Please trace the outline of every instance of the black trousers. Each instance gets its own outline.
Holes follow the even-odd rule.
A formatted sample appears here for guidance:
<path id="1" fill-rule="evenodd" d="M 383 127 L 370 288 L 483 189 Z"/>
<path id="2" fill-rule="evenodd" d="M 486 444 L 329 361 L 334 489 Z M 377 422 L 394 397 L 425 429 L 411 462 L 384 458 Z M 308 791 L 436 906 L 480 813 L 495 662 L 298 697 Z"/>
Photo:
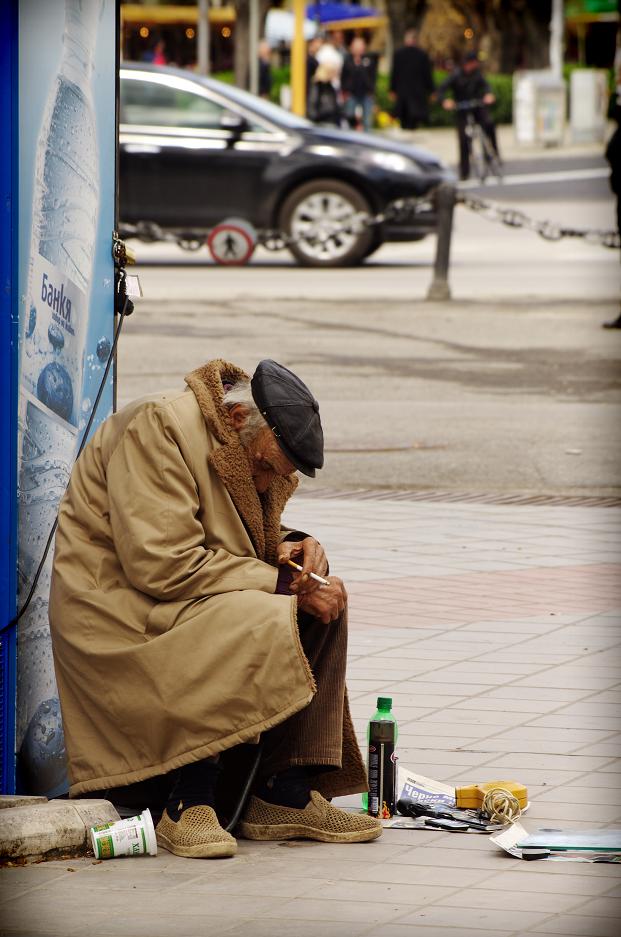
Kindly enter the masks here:
<path id="1" fill-rule="evenodd" d="M 398 97 L 395 114 L 401 125 L 402 129 L 410 130 L 414 130 L 428 123 L 428 116 L 425 105 L 418 100 L 413 100 L 409 98 Z"/>
<path id="2" fill-rule="evenodd" d="M 460 164 L 460 179 L 468 179 L 470 172 L 470 153 L 469 149 L 470 143 L 470 139 L 466 133 L 467 119 L 467 113 L 460 110 L 457 114 L 457 127 L 459 142 Z M 495 125 L 489 114 L 487 108 L 481 107 L 473 109 L 474 119 L 478 122 L 491 143 L 496 154 L 498 154 L 498 150 Z"/>

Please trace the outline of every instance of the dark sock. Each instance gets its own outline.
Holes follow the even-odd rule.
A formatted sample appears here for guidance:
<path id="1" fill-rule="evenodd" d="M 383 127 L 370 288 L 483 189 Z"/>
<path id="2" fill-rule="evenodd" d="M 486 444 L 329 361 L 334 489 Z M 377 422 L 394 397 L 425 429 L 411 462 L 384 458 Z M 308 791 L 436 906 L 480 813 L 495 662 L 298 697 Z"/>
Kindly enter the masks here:
<path id="1" fill-rule="evenodd" d="M 300 809 L 304 809 L 310 801 L 310 775 L 315 773 L 313 768 L 309 766 L 294 766 L 278 774 L 262 780 L 255 792 L 256 796 L 265 801 L 272 804 Z"/>
<path id="2" fill-rule="evenodd" d="M 178 821 L 183 811 L 192 806 L 202 805 L 215 806 L 215 797 L 216 787 L 221 768 L 219 764 L 212 759 L 206 759 L 188 764 L 179 769 L 169 796 L 166 809 L 172 821 Z"/>

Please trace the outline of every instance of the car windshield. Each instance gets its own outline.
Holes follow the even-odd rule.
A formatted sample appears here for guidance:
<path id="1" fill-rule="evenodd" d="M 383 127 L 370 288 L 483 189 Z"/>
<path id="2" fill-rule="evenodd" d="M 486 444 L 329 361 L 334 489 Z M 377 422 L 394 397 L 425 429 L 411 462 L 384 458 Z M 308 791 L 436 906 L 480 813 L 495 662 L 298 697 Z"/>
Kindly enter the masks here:
<path id="1" fill-rule="evenodd" d="M 257 115 L 275 123 L 293 129 L 312 126 L 309 121 L 249 92 L 227 83 L 225 91 L 220 82 L 217 90 L 239 104 L 255 111 Z"/>

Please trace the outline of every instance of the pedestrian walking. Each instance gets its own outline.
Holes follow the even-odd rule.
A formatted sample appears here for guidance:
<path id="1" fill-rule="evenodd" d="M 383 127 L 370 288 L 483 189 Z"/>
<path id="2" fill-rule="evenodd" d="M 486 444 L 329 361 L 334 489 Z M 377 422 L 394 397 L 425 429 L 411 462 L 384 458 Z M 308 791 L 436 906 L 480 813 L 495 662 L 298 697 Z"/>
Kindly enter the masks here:
<path id="1" fill-rule="evenodd" d="M 269 99 L 272 87 L 271 58 L 271 48 L 269 44 L 266 40 L 261 40 L 258 47 L 259 62 L 258 85 L 258 93 L 260 97 Z"/>
<path id="2" fill-rule="evenodd" d="M 317 63 L 321 65 L 326 65 L 334 70 L 336 75 L 336 79 L 340 85 L 340 80 L 345 58 L 345 55 L 335 46 L 333 38 L 328 36 L 324 38 L 316 54 Z"/>
<path id="3" fill-rule="evenodd" d="M 465 57 L 461 66 L 455 69 L 438 88 L 438 98 L 445 110 L 455 110 L 457 104 L 465 105 L 472 101 L 471 111 L 490 141 L 497 155 L 498 151 L 495 126 L 487 107 L 495 102 L 495 97 L 489 84 L 481 72 L 477 54 L 469 51 Z M 470 161 L 469 140 L 466 132 L 467 118 L 467 109 L 458 109 L 457 114 L 457 125 L 460 160 L 460 178 L 464 180 L 469 178 L 470 170 Z M 445 97 L 449 91 L 453 93 L 453 99 Z"/>
<path id="4" fill-rule="evenodd" d="M 154 48 L 152 62 L 155 65 L 168 65 L 168 58 L 166 52 L 166 44 L 161 38 L 156 44 Z"/>
<path id="5" fill-rule="evenodd" d="M 431 60 L 425 51 L 418 46 L 418 37 L 416 29 L 408 29 L 405 34 L 403 47 L 397 50 L 394 55 L 390 79 L 390 95 L 395 103 L 395 114 L 403 129 L 413 130 L 429 122 L 429 99 L 434 90 L 434 84 Z"/>
<path id="6" fill-rule="evenodd" d="M 306 83 L 307 93 L 319 63 L 317 55 L 323 44 L 323 40 L 320 36 L 316 36 L 309 41 L 307 47 L 306 70 Z"/>
<path id="7" fill-rule="evenodd" d="M 377 64 L 375 59 L 367 53 L 365 40 L 361 37 L 355 37 L 351 44 L 350 52 L 345 60 L 341 77 L 341 87 L 345 102 L 345 114 L 353 127 L 367 131 L 371 129 L 373 115 Z"/>

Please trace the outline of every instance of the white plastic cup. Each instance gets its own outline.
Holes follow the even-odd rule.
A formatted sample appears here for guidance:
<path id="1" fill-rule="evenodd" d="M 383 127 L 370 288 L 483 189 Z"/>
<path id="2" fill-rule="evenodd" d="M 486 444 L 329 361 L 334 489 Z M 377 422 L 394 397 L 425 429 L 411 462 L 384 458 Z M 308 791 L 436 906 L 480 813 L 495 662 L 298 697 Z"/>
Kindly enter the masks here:
<path id="1" fill-rule="evenodd" d="M 91 828 L 91 839 L 94 853 L 96 858 L 101 860 L 125 856 L 133 856 L 147 854 L 154 856 L 157 854 L 157 844 L 153 822 L 149 809 L 145 809 L 140 815 L 112 823 L 108 823 Z"/>

